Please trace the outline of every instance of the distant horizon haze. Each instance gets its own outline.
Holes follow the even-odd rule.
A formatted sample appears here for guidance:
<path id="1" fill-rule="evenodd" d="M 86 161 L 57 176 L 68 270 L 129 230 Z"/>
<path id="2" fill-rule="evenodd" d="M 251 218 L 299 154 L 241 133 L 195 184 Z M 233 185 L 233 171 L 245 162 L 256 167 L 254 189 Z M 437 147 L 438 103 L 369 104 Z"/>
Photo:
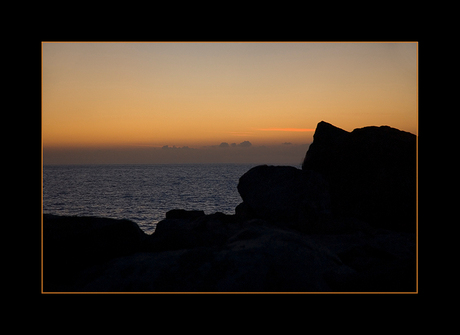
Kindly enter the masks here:
<path id="1" fill-rule="evenodd" d="M 256 164 L 291 165 L 300 166 L 311 143 L 301 144 L 295 144 L 288 142 L 277 145 L 266 145 L 254 146 L 249 140 L 239 143 L 231 143 L 223 142 L 218 145 L 195 147 L 168 145 L 162 147 L 142 146 L 108 147 L 91 147 L 55 148 L 49 147 L 43 148 L 43 165 L 106 164 L 220 164 Z"/>

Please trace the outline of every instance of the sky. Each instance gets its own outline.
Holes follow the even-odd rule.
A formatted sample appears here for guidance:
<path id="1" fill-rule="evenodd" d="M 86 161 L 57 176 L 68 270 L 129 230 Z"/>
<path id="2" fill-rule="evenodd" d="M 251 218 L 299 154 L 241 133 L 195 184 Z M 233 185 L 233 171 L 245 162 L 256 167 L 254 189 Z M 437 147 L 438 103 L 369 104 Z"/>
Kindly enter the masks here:
<path id="1" fill-rule="evenodd" d="M 345 43 L 275 42 L 269 43 L 247 42 L 174 42 L 118 43 L 42 42 L 42 140 L 44 164 L 151 163 L 258 163 L 300 164 L 312 140 L 316 125 L 322 120 L 349 131 L 359 127 L 386 125 L 417 134 L 418 97 L 417 42 L 393 43 Z"/>

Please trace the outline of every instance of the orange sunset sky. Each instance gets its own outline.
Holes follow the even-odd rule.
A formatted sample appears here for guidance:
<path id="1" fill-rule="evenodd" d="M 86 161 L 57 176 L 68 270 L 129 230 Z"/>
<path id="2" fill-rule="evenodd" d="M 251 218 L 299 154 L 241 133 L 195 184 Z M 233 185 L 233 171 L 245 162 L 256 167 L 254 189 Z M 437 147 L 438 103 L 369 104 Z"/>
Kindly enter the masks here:
<path id="1" fill-rule="evenodd" d="M 262 43 L 250 42 L 118 43 L 42 42 L 42 136 L 44 164 L 89 163 L 169 163 L 168 157 L 159 155 L 163 146 L 192 149 L 197 153 L 207 147 L 216 147 L 223 142 L 236 145 L 235 150 L 240 149 L 237 162 L 249 162 L 257 147 L 298 146 L 302 157 L 283 158 L 283 162 L 301 160 L 312 138 L 317 123 L 324 120 L 346 130 L 372 125 L 387 125 L 417 134 L 417 42 L 385 43 L 336 43 L 282 42 Z M 238 144 L 249 140 L 253 152 L 243 159 L 242 148 Z M 201 162 L 190 153 L 183 162 Z M 213 156 L 217 162 L 231 162 L 233 156 L 227 154 L 227 161 Z M 176 154 L 174 162 L 182 162 Z"/>

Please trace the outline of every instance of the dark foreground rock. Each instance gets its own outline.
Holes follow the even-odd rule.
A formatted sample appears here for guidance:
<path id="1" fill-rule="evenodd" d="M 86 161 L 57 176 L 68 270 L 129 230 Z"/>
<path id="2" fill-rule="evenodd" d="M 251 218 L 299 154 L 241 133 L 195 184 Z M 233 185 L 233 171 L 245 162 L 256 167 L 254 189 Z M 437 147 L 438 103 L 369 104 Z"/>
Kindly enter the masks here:
<path id="1" fill-rule="evenodd" d="M 248 291 L 326 291 L 330 288 L 322 277 L 325 273 L 341 271 L 340 260 L 325 250 L 321 252 L 314 242 L 293 232 L 284 231 L 258 225 L 250 225 L 230 236 L 223 245 L 211 245 L 187 249 L 170 250 L 153 253 L 141 253 L 115 260 L 104 266 L 89 270 L 85 275 L 91 278 L 97 273 L 97 280 L 81 281 L 81 289 L 93 291 L 131 290 L 152 291 L 227 291 L 231 292 Z M 113 278 L 124 279 L 114 283 Z"/>
<path id="2" fill-rule="evenodd" d="M 151 235 L 138 234 L 132 229 L 132 222 L 124 221 L 125 227 L 112 236 L 95 235 L 92 243 L 82 235 L 70 238 L 69 231 L 77 227 L 67 228 L 67 233 L 55 232 L 58 222 L 76 226 L 81 223 L 86 226 L 84 231 L 97 231 L 101 220 L 116 226 L 120 224 L 117 220 L 76 217 L 44 217 L 44 291 L 101 292 L 275 292 L 394 291 L 415 292 L 415 234 L 382 230 L 370 232 L 357 231 L 345 234 L 306 234 L 259 219 L 241 221 L 234 215 L 218 213 L 191 219 L 166 219 L 158 224 L 160 229 Z"/>
<path id="3" fill-rule="evenodd" d="M 368 127 L 348 132 L 321 121 L 315 133 L 314 140 L 306 155 L 302 170 L 293 167 L 259 166 L 248 171 L 239 180 L 238 189 L 243 201 L 235 210 L 235 215 L 216 213 L 207 215 L 202 211 L 170 210 L 152 235 L 147 235 L 132 221 L 100 218 L 43 215 L 43 292 L 325 292 L 416 292 L 415 173 L 415 136 L 389 127 Z"/>
<path id="4" fill-rule="evenodd" d="M 131 254 L 140 251 L 141 243 L 145 237 L 145 233 L 139 228 L 137 224 L 128 220 L 121 220 L 93 217 L 78 217 L 49 215 L 45 214 L 43 220 L 43 254 L 44 290 L 56 291 L 73 289 L 72 283 L 76 276 L 83 270 L 94 265 L 99 264 L 114 258 Z"/>

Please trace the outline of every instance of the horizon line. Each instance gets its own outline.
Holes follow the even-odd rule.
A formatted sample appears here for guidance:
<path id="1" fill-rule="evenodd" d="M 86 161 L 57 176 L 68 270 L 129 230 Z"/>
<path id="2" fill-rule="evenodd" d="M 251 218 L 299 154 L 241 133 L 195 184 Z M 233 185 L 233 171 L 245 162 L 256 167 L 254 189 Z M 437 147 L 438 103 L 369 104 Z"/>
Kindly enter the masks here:
<path id="1" fill-rule="evenodd" d="M 299 128 L 260 128 L 256 130 L 263 131 L 277 131 L 294 132 L 306 132 L 315 131 L 315 129 Z"/>

